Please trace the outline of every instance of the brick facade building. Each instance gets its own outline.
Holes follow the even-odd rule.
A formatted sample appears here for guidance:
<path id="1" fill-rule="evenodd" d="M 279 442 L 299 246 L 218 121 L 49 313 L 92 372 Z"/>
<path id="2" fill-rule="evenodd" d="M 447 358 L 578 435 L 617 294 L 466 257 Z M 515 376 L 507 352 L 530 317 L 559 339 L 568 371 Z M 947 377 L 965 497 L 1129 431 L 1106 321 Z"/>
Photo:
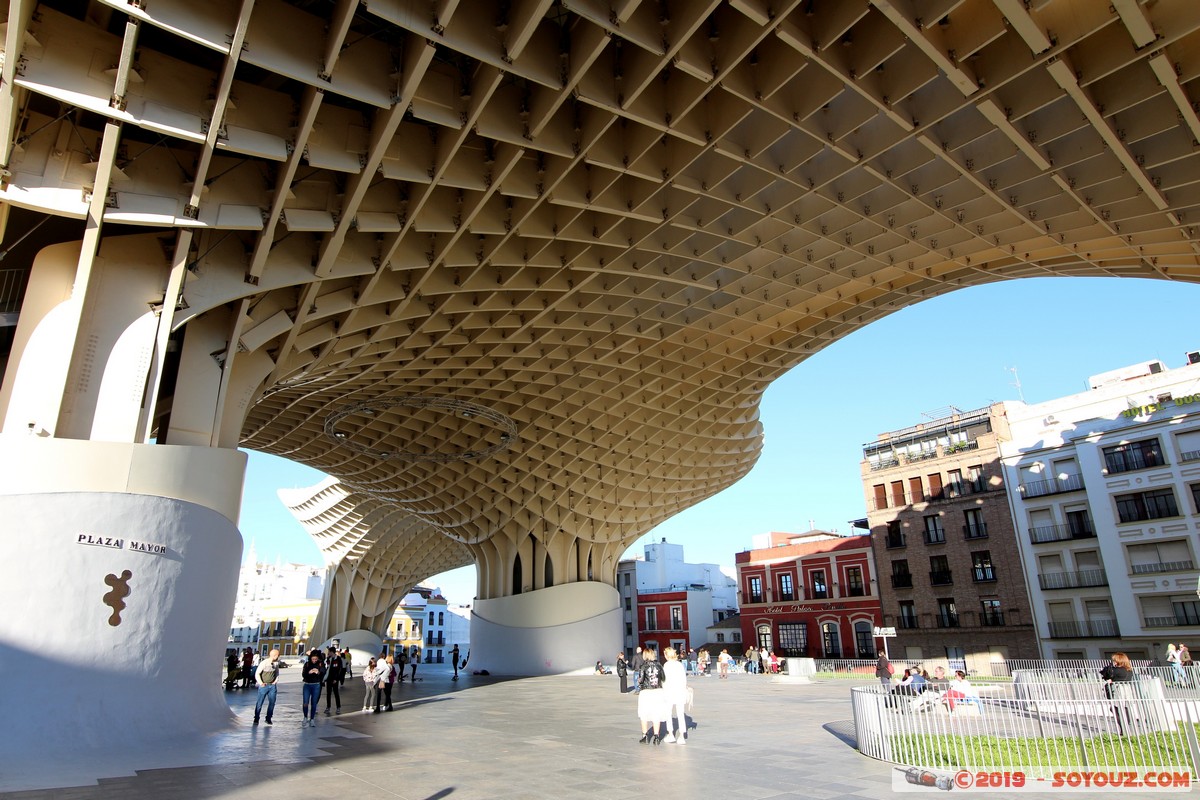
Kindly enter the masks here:
<path id="1" fill-rule="evenodd" d="M 897 638 L 888 643 L 892 657 L 965 662 L 968 668 L 989 672 L 991 662 L 1012 658 L 1039 658 L 1038 644 L 999 457 L 998 442 L 1010 438 L 1003 403 L 969 412 L 952 411 L 927 423 L 887 433 L 865 447 L 861 469 L 874 557 L 882 574 L 879 591 L 885 625 L 897 628 Z"/>
<path id="2" fill-rule="evenodd" d="M 872 548 L 867 535 L 841 537 L 822 531 L 811 531 L 806 534 L 770 533 L 764 547 L 737 553 L 736 560 L 741 601 L 741 639 L 746 647 L 752 644 L 786 657 L 843 658 L 873 658 L 876 651 L 871 629 L 880 624 L 880 606 Z"/>

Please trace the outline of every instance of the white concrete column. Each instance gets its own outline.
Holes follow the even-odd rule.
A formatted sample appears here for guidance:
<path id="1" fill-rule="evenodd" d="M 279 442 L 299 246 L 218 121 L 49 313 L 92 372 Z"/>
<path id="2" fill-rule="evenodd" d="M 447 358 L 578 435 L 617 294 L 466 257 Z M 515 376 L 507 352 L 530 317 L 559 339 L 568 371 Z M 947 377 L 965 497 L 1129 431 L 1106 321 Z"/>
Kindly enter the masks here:
<path id="1" fill-rule="evenodd" d="M 237 450 L 44 438 L 27 434 L 0 435 L 0 515 L 8 522 L 0 532 L 0 561 L 22 577 L 0 582 L 0 673 L 28 678 L 6 703 L 11 719 L 22 720 L 20 735 L 0 736 L 0 763 L 42 758 L 48 764 L 94 748 L 157 746 L 180 735 L 212 730 L 231 721 L 220 683 L 242 549 L 237 525 L 246 456 Z"/>
<path id="2" fill-rule="evenodd" d="M 597 659 L 608 659 L 622 648 L 620 596 L 614 587 L 605 583 L 590 581 L 564 584 L 506 597 L 476 600 L 472 610 L 471 627 L 472 669 L 485 669 L 495 675 L 545 675 L 592 671 Z"/>

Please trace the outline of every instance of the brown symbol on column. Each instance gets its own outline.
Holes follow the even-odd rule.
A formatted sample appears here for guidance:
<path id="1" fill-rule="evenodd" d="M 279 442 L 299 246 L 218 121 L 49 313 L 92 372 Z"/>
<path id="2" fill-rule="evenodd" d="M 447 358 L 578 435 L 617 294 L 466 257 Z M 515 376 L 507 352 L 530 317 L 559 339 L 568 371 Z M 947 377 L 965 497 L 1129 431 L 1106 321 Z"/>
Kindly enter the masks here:
<path id="1" fill-rule="evenodd" d="M 108 621 L 111 626 L 118 626 L 121 622 L 121 612 L 126 606 L 124 600 L 130 593 L 128 582 L 132 575 L 132 571 L 124 570 L 120 577 L 110 573 L 104 578 L 104 582 L 113 588 L 103 596 L 103 602 L 113 609 L 113 614 L 109 617 Z"/>

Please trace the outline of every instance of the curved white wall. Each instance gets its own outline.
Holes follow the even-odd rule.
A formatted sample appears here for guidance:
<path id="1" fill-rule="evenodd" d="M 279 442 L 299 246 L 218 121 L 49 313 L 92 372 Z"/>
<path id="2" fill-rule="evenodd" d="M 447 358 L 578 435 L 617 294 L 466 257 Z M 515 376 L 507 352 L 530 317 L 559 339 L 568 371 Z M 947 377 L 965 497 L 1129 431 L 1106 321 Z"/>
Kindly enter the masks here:
<path id="1" fill-rule="evenodd" d="M 159 745 L 181 734 L 216 729 L 231 720 L 220 682 L 243 540 L 225 508 L 220 511 L 183 499 L 129 491 L 53 491 L 63 473 L 79 472 L 79 465 L 61 461 L 59 474 L 45 472 L 66 452 L 118 455 L 105 465 L 93 461 L 97 482 L 141 485 L 136 464 L 148 457 L 161 471 L 150 484 L 182 483 L 198 459 L 211 469 L 201 484 L 229 483 L 228 491 L 208 494 L 229 498 L 243 478 L 245 455 L 235 451 L 41 440 L 41 457 L 22 464 L 8 447 L 4 451 L 0 501 L 0 561 L 22 575 L 0 583 L 0 675 L 21 676 L 21 689 L 8 698 L 5 706 L 12 720 L 21 720 L 21 733 L 0 738 L 0 763 L 15 758 L 56 760 L 90 747 L 136 747 L 140 743 Z M 128 591 L 118 625 L 113 625 L 107 577 L 128 574 Z"/>
<path id="2" fill-rule="evenodd" d="M 548 675 L 591 670 L 598 659 L 609 662 L 622 650 L 620 596 L 614 587 L 598 582 L 579 582 L 493 599 L 477 599 L 472 610 L 471 627 L 472 656 L 468 668 L 472 670 L 485 669 L 496 675 Z"/>

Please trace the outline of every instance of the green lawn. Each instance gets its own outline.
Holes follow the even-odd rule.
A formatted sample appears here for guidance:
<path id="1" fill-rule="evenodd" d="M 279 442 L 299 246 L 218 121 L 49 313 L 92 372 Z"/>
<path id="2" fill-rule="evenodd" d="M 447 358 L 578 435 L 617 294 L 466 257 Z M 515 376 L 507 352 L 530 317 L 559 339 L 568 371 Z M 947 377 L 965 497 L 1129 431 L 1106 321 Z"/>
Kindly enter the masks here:
<path id="1" fill-rule="evenodd" d="M 1102 735 L 1087 739 L 1087 760 L 1080 754 L 1080 739 L 1073 737 L 1017 738 L 977 735 L 920 736 L 904 735 L 891 737 L 892 759 L 899 764 L 949 769 L 962 769 L 1078 766 L 1107 767 L 1159 766 L 1192 769 L 1191 757 L 1184 733 L 1180 732 L 1128 736 Z"/>

